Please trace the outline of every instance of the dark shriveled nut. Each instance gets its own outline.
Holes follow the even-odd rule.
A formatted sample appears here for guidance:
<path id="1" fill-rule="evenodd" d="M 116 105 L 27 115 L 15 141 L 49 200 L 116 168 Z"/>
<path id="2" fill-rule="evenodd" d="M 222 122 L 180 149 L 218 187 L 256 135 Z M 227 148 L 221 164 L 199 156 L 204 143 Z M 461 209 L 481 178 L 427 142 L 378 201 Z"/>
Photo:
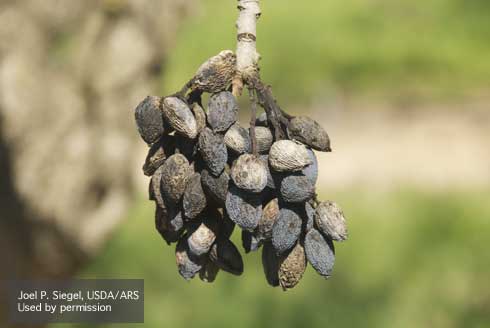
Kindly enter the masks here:
<path id="1" fill-rule="evenodd" d="M 185 236 L 179 240 L 177 244 L 175 253 L 176 257 L 176 262 L 179 274 L 185 279 L 188 280 L 192 279 L 202 268 L 204 262 L 202 258 L 198 258 L 190 254 L 188 244 Z"/>
<path id="2" fill-rule="evenodd" d="M 319 232 L 315 229 L 312 229 L 306 234 L 304 243 L 305 251 L 308 261 L 317 272 L 323 277 L 328 278 L 331 276 L 333 270 L 335 259 L 335 253 L 333 244 L 331 240 L 327 239 Z"/>
<path id="3" fill-rule="evenodd" d="M 155 212 L 155 227 L 162 237 L 167 243 L 169 245 L 174 242 L 178 241 L 184 230 L 184 224 L 182 216 L 180 212 L 176 214 L 172 211 L 165 208 L 162 208 L 157 206 Z"/>
<path id="4" fill-rule="evenodd" d="M 319 231 L 325 234 L 335 241 L 343 241 L 347 239 L 348 235 L 347 227 L 345 218 L 343 212 L 339 206 L 335 203 L 331 201 L 327 201 L 325 202 L 321 202 L 316 209 L 315 220 L 316 225 Z"/>
<path id="5" fill-rule="evenodd" d="M 196 138 L 198 132 L 196 120 L 193 114 L 186 103 L 180 99 L 176 97 L 167 97 L 163 99 L 162 107 L 162 111 L 165 118 L 172 128 L 178 133 L 188 138 L 192 139 Z"/>
<path id="6" fill-rule="evenodd" d="M 298 284 L 302 277 L 305 271 L 306 267 L 306 258 L 304 249 L 302 245 L 298 242 L 289 254 L 285 257 L 281 258 L 278 275 L 279 277 L 279 282 L 283 290 L 285 291 L 294 287 Z"/>
<path id="7" fill-rule="evenodd" d="M 192 89 L 198 89 L 205 92 L 214 93 L 224 90 L 230 85 L 232 80 L 235 75 L 236 67 L 236 55 L 230 50 L 223 50 L 217 55 L 210 58 L 199 67 L 193 80 Z"/>
<path id="8" fill-rule="evenodd" d="M 145 162 L 143 166 L 143 171 L 146 176 L 151 176 L 155 172 L 157 168 L 161 166 L 167 158 L 173 154 L 175 150 L 175 145 L 173 136 L 164 136 L 157 142 L 152 145 L 147 155 Z"/>
<path id="9" fill-rule="evenodd" d="M 218 177 L 213 176 L 208 170 L 205 169 L 201 171 L 201 182 L 204 190 L 207 194 L 211 196 L 211 198 L 221 206 L 224 206 L 226 199 L 226 195 L 227 195 L 230 178 L 227 172 L 223 171 Z"/>
<path id="10" fill-rule="evenodd" d="M 287 202 L 292 203 L 297 203 L 304 202 L 312 198 L 315 193 L 315 189 L 310 180 L 305 176 L 301 174 L 292 174 L 285 177 L 281 180 L 280 187 L 280 194 L 282 199 Z"/>
<path id="11" fill-rule="evenodd" d="M 202 223 L 197 226 L 197 228 L 192 229 L 188 232 L 189 236 L 187 242 L 188 240 L 189 249 L 191 253 L 196 256 L 201 256 L 209 252 L 212 245 L 215 241 L 217 236 L 218 228 L 218 223 L 216 217 L 206 216 L 202 221 Z M 204 215 L 209 214 L 210 213 L 205 213 Z"/>
<path id="12" fill-rule="evenodd" d="M 201 133 L 199 137 L 199 150 L 202 157 L 208 167 L 210 172 L 215 176 L 219 176 L 222 172 L 225 167 L 227 160 L 228 155 L 226 146 L 224 143 L 223 137 L 221 135 L 213 133 L 209 128 L 205 128 Z"/>
<path id="13" fill-rule="evenodd" d="M 231 220 L 243 229 L 253 231 L 257 226 L 262 214 L 262 207 L 260 197 L 258 194 L 248 193 L 233 185 L 230 185 L 227 196 L 226 203 L 226 210 Z"/>
<path id="14" fill-rule="evenodd" d="M 213 131 L 218 132 L 224 132 L 228 130 L 228 128 L 236 122 L 238 118 L 238 106 L 237 102 L 235 98 L 231 92 L 224 91 L 212 95 L 209 100 L 208 105 L 208 113 L 207 120 Z"/>
<path id="15" fill-rule="evenodd" d="M 192 172 L 188 160 L 182 154 L 174 154 L 166 160 L 164 164 L 161 166 L 162 170 L 162 178 L 161 189 L 162 189 L 165 201 L 171 204 L 175 204 L 179 202 L 185 190 L 188 179 Z"/>
<path id="16" fill-rule="evenodd" d="M 201 175 L 198 173 L 194 173 L 188 180 L 184 193 L 183 198 L 183 208 L 185 216 L 190 219 L 194 219 L 203 211 L 207 204 L 206 199 L 201 183 Z"/>
<path id="17" fill-rule="evenodd" d="M 163 135 L 164 131 L 164 123 L 162 113 L 160 109 L 161 98 L 154 96 L 147 96 L 135 109 L 135 119 L 139 133 L 142 138 L 147 144 L 151 144 L 157 141 Z"/>
<path id="18" fill-rule="evenodd" d="M 321 151 L 327 152 L 331 151 L 330 144 L 330 140 L 328 135 L 324 129 L 315 121 L 308 117 L 302 116 L 298 116 L 291 120 L 288 126 L 289 137 L 302 143 L 316 150 Z"/>
<path id="19" fill-rule="evenodd" d="M 298 239 L 300 235 L 301 231 L 302 221 L 296 210 L 291 209 L 287 208 L 281 208 L 278 218 L 274 224 L 272 230 L 272 243 L 278 255 L 283 254 L 289 250 L 294 246 Z"/>

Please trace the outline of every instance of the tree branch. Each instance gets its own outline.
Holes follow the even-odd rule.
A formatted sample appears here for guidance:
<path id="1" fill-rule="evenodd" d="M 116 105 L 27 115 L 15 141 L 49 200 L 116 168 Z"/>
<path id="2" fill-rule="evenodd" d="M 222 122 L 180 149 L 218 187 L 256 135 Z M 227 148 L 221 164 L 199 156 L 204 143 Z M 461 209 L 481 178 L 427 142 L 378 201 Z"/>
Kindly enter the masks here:
<path id="1" fill-rule="evenodd" d="M 259 4 L 259 0 L 238 0 L 238 5 L 239 15 L 236 23 L 237 29 L 237 47 L 236 51 L 237 63 L 237 73 L 233 81 L 233 94 L 237 97 L 242 94 L 243 86 L 252 77 L 258 76 L 258 61 L 260 57 L 256 50 L 256 23 L 261 14 Z"/>

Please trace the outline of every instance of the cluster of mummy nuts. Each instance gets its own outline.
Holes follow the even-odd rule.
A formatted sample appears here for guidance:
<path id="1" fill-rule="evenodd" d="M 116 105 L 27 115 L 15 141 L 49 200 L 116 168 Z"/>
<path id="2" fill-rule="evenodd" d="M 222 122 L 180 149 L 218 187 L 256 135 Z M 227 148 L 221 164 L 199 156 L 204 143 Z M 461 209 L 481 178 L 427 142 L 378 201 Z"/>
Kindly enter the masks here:
<path id="1" fill-rule="evenodd" d="M 262 249 L 263 270 L 268 283 L 273 286 L 280 286 L 285 290 L 294 287 L 301 279 L 308 263 L 323 277 L 328 278 L 332 273 L 335 257 L 333 241 L 344 241 L 347 237 L 346 222 L 341 210 L 333 201 L 319 202 L 314 189 L 318 178 L 318 164 L 314 151 L 330 151 L 330 141 L 328 135 L 316 121 L 304 116 L 281 118 L 286 137 L 278 139 L 269 115 L 263 112 L 247 130 L 238 123 L 238 103 L 233 94 L 227 91 L 234 74 L 235 58 L 231 51 L 224 51 L 203 64 L 182 91 L 167 97 L 148 96 L 135 108 L 135 118 L 140 136 L 150 147 L 143 169 L 145 175 L 150 176 L 149 198 L 155 202 L 155 227 L 168 244 L 176 243 L 175 253 L 178 271 L 187 281 L 198 275 L 203 281 L 212 282 L 220 270 L 239 276 L 243 271 L 243 261 L 237 246 L 229 239 L 236 225 L 241 229 L 242 245 L 246 253 Z M 206 107 L 202 105 L 200 95 L 204 92 L 211 93 Z"/>

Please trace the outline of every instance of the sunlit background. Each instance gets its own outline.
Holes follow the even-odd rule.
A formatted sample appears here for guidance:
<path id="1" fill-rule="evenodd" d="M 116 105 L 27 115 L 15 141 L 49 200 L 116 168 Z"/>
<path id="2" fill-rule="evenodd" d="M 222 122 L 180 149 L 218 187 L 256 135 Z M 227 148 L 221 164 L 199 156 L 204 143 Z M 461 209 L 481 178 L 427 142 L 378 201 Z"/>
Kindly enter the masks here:
<path id="1" fill-rule="evenodd" d="M 208 285 L 197 278 L 187 283 L 177 274 L 173 248 L 166 245 L 154 229 L 153 204 L 146 199 L 147 180 L 140 171 L 147 148 L 137 135 L 132 110 L 146 94 L 170 94 L 181 88 L 205 59 L 235 45 L 236 1 L 139 1 L 109 0 L 84 6 L 75 1 L 0 1 L 0 36 L 11 43 L 0 41 L 0 123 L 4 147 L 10 151 L 11 169 L 7 175 L 21 196 L 18 204 L 28 204 L 32 181 L 49 190 L 31 197 L 44 205 L 30 205 L 28 214 L 43 210 L 43 217 L 52 215 L 81 252 L 65 254 L 53 266 L 78 258 L 72 270 L 54 271 L 54 276 L 72 274 L 82 278 L 145 278 L 145 324 L 127 324 L 126 327 L 490 327 L 490 257 L 488 249 L 490 225 L 490 2 L 483 0 L 309 0 L 303 1 L 263 0 L 257 44 L 261 57 L 261 76 L 271 87 L 281 106 L 292 114 L 305 114 L 319 121 L 331 136 L 333 152 L 319 155 L 320 175 L 317 187 L 321 199 L 334 200 L 342 206 L 348 221 L 350 240 L 337 244 L 334 276 L 324 281 L 310 266 L 298 286 L 287 292 L 269 287 L 263 275 L 259 252 L 245 255 L 245 272 L 240 278 L 220 271 L 216 281 Z M 60 202 L 60 192 L 49 193 L 53 181 L 19 173 L 28 155 L 16 156 L 30 148 L 11 123 L 19 121 L 20 132 L 61 124 L 56 143 L 74 131 L 61 129 L 68 124 L 77 128 L 75 141 L 53 159 L 54 164 L 67 163 L 66 174 L 76 167 L 81 176 L 75 181 L 55 180 L 67 198 L 72 192 L 86 193 L 77 206 L 95 210 L 83 214 L 87 225 L 74 218 L 62 220 L 72 209 L 51 210 L 46 204 Z M 27 109 L 50 106 L 75 114 L 61 123 L 55 114 L 44 121 L 30 120 Z M 33 81 L 28 89 L 16 77 L 39 71 L 38 66 L 26 72 L 24 61 L 30 65 L 45 63 L 56 73 Z M 53 95 L 37 95 L 42 82 L 75 97 L 53 102 Z M 18 26 L 32 28 L 31 38 L 16 39 L 13 26 L 24 15 L 31 18 Z M 49 7 L 70 13 L 58 21 L 49 17 Z M 247 100 L 242 98 L 242 125 L 248 121 Z M 50 38 L 36 36 L 36 25 L 44 26 Z M 48 166 L 39 164 L 36 170 L 41 176 Z M 48 257 L 52 248 L 36 248 Z M 241 246 L 237 228 L 232 239 Z M 67 324 L 53 327 L 89 327 L 83 325 Z M 42 51 L 43 61 L 30 61 Z M 48 50 L 32 50 L 48 43 Z M 87 126 L 77 124 L 81 115 Z M 13 85 L 24 87 L 18 93 Z M 1 197 L 7 199 L 5 188 Z"/>

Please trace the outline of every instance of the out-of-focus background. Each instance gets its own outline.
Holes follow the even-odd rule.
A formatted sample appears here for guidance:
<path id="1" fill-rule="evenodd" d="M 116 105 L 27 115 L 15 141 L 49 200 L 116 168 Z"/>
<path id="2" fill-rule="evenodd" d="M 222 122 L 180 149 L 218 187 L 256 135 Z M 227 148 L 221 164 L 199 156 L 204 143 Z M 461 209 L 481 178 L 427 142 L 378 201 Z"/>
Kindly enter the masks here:
<path id="1" fill-rule="evenodd" d="M 133 108 L 148 94 L 164 95 L 179 89 L 205 59 L 223 49 L 235 49 L 236 1 L 214 0 L 107 0 L 101 1 L 1 0 L 0 13 L 0 279 L 19 277 L 145 278 L 145 324 L 126 327 L 418 327 L 488 327 L 490 323 L 490 257 L 487 247 L 490 231 L 490 2 L 483 0 L 356 0 L 262 1 L 262 15 L 258 27 L 258 49 L 262 56 L 261 75 L 272 87 L 281 106 L 293 114 L 306 114 L 321 122 L 332 139 L 333 153 L 320 154 L 319 198 L 336 200 L 343 208 L 349 222 L 350 240 L 338 245 L 334 276 L 326 282 L 309 267 L 300 285 L 287 293 L 268 287 L 263 276 L 259 253 L 245 256 L 245 272 L 240 278 L 221 273 L 211 286 L 197 280 L 187 283 L 177 275 L 173 248 L 167 247 L 154 229 L 153 206 L 146 198 L 147 181 L 140 170 L 147 148 L 138 138 L 133 119 Z M 55 325 L 59 327 L 85 327 L 81 325 Z"/>

